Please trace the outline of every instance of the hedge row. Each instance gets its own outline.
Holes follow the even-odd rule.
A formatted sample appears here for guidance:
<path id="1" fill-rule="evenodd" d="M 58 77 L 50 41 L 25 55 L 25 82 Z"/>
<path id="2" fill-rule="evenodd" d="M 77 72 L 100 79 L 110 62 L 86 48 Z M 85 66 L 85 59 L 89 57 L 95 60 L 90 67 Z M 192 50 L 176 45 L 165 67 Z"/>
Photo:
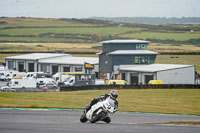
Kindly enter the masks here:
<path id="1" fill-rule="evenodd" d="M 122 85 L 124 86 L 120 85 L 98 85 L 82 86 L 64 86 L 60 87 L 60 90 L 63 91 L 70 91 L 87 90 L 92 90 L 109 89 L 200 89 L 200 85 L 196 85 L 182 84 L 177 84 L 179 85 L 174 84 L 166 85 L 168 84 L 164 85 Z"/>

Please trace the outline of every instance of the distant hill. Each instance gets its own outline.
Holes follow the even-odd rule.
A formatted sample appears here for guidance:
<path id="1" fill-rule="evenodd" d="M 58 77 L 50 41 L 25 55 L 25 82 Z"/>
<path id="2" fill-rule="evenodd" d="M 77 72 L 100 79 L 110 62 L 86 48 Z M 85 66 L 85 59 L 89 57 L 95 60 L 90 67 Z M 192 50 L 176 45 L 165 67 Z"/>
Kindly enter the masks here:
<path id="1" fill-rule="evenodd" d="M 193 24 L 164 24 L 162 25 L 158 23 L 164 22 L 164 18 L 140 18 L 140 23 L 150 22 L 153 24 L 143 24 L 123 23 L 115 22 L 108 20 L 82 19 L 78 19 L 72 18 L 73 19 L 63 18 L 58 19 L 52 18 L 23 18 L 25 17 L 17 18 L 12 18 L 0 17 L 0 43 L 98 43 L 102 41 L 108 40 L 119 39 L 138 39 L 150 41 L 155 43 L 168 44 L 178 45 L 189 44 L 196 45 L 200 46 L 200 24 L 191 25 Z M 190 22 L 188 18 L 181 18 L 181 20 L 188 20 L 187 23 L 196 23 L 200 22 L 199 18 L 192 19 L 192 17 Z M 0 46 L 0 50 L 8 49 L 8 47 Z M 178 23 L 179 19 L 175 19 L 172 21 Z M 169 19 L 165 18 L 167 22 L 173 22 Z M 128 18 L 123 20 L 128 22 Z M 137 22 L 139 23 L 139 17 Z M 19 49 L 25 49 L 24 47 L 22 48 Z M 40 45 L 37 46 L 41 47 Z"/>
<path id="2" fill-rule="evenodd" d="M 146 24 L 200 24 L 200 17 L 185 17 L 179 18 L 173 17 L 169 18 L 161 17 L 111 17 L 113 18 L 109 17 L 94 17 L 90 19 L 103 20 L 107 20 L 117 22 L 129 23 Z"/>

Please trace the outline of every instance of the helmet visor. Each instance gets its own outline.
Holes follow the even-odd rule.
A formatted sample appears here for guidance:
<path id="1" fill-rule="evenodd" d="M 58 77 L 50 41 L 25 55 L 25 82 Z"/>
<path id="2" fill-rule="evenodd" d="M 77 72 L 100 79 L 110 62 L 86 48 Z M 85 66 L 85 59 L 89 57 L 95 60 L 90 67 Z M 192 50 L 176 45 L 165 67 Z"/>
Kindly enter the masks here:
<path id="1" fill-rule="evenodd" d="M 118 95 L 112 94 L 111 95 L 112 100 L 113 99 L 117 99 Z"/>

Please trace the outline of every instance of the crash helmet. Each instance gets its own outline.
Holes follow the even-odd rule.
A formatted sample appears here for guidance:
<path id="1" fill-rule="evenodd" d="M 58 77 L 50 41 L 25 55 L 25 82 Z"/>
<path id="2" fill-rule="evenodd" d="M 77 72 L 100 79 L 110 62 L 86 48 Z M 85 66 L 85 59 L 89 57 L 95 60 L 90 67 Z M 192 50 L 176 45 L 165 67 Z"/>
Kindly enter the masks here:
<path id="1" fill-rule="evenodd" d="M 111 99 L 115 99 L 113 100 L 117 99 L 118 95 L 118 94 L 117 90 L 112 90 L 110 93 L 110 95 Z"/>

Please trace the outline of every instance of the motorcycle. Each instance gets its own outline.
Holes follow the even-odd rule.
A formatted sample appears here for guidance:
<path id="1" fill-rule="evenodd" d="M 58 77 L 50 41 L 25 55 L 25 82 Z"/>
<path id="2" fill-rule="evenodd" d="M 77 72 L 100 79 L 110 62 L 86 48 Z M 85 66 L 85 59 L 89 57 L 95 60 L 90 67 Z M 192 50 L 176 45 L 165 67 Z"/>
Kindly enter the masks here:
<path id="1" fill-rule="evenodd" d="M 110 118 L 110 114 L 112 114 L 116 112 L 116 108 L 114 103 L 115 101 L 110 98 L 105 99 L 104 101 L 100 101 L 93 105 L 90 110 L 86 111 L 86 108 L 88 108 L 89 105 L 86 105 L 86 107 L 82 115 L 80 118 L 80 120 L 83 124 L 84 123 L 87 121 L 91 121 L 89 122 L 94 123 L 98 121 L 103 121 L 109 123 L 111 121 Z"/>

